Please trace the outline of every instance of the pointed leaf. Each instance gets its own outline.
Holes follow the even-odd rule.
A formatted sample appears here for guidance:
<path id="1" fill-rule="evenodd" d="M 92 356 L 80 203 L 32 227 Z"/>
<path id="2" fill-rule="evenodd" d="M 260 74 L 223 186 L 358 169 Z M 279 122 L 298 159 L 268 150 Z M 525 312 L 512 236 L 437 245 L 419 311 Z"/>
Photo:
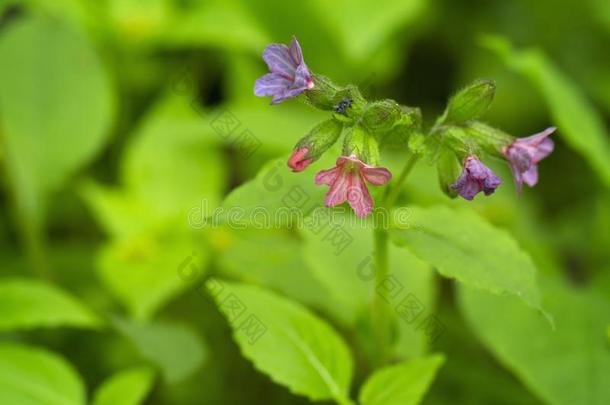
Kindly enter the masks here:
<path id="1" fill-rule="evenodd" d="M 211 279 L 206 285 L 220 309 L 231 324 L 235 338 L 244 356 L 252 361 L 256 368 L 267 374 L 276 382 L 286 386 L 295 393 L 306 396 L 312 400 L 334 400 L 342 404 L 350 404 L 348 396 L 353 366 L 349 351 L 344 341 L 328 324 L 312 314 L 304 307 L 263 289 L 257 287 Z"/>
<path id="2" fill-rule="evenodd" d="M 157 322 L 153 323 L 137 322 L 115 317 L 113 319 L 115 327 L 134 344 L 141 356 L 157 366 L 169 383 L 178 382 L 189 376 L 201 366 L 207 354 L 201 338 L 190 329 L 179 324 Z"/>
<path id="3" fill-rule="evenodd" d="M 433 380 L 439 367 L 443 364 L 444 358 L 441 354 L 422 358 L 417 358 L 378 370 L 366 381 L 361 390 L 360 397 L 360 401 L 362 405 L 415 405 L 420 403 Z"/>
<path id="4" fill-rule="evenodd" d="M 583 404 L 599 405 L 606 404 L 610 395 L 608 380 L 610 373 L 610 352 L 604 335 L 610 312 L 610 302 L 592 291 L 578 290 L 562 284 L 549 284 L 545 290 L 545 303 L 555 316 L 556 330 L 552 330 L 541 323 L 538 314 L 526 307 L 517 305 L 512 297 L 501 297 L 465 288 L 460 289 L 459 300 L 460 306 L 473 331 L 498 359 L 510 370 L 534 393 L 546 403 L 560 405 Z"/>
<path id="5" fill-rule="evenodd" d="M 1 343 L 0 348 L 0 403 L 5 404 L 34 405 L 85 405 L 85 391 L 82 381 L 72 366 L 56 354 L 34 347 L 5 343 Z"/>
<path id="6" fill-rule="evenodd" d="M 455 279 L 461 283 L 498 294 L 510 294 L 518 297 L 529 306 L 542 311 L 540 294 L 536 282 L 536 268 L 531 259 L 506 232 L 495 228 L 474 213 L 464 210 L 455 210 L 442 206 L 435 206 L 428 208 L 410 207 L 409 224 L 402 229 L 395 229 L 390 232 L 396 244 L 404 246 L 421 259 L 433 265 L 443 276 Z"/>
<path id="7" fill-rule="evenodd" d="M 27 329 L 41 327 L 52 327 L 65 326 L 89 328 L 95 328 L 101 325 L 100 319 L 74 298 L 56 287 L 35 280 L 19 279 L 1 279 L 0 284 L 0 330 Z"/>
<path id="8" fill-rule="evenodd" d="M 154 380 L 154 371 L 145 367 L 139 367 L 121 371 L 107 379 L 96 391 L 93 398 L 93 405 L 137 405 L 142 404 L 151 388 Z"/>

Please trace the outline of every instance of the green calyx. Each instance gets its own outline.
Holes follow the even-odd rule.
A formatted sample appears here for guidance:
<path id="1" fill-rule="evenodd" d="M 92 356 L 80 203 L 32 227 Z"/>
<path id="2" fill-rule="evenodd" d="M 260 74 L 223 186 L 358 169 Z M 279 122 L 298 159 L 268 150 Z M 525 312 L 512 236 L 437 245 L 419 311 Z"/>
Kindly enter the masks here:
<path id="1" fill-rule="evenodd" d="M 304 137 L 299 141 L 295 147 L 295 150 L 303 148 L 309 148 L 306 157 L 311 159 L 316 160 L 334 144 L 338 139 L 340 137 L 343 126 L 344 125 L 340 122 L 332 118 L 322 122 L 316 126 Z"/>
<path id="2" fill-rule="evenodd" d="M 453 198 L 457 197 L 459 191 L 450 186 L 453 185 L 460 175 L 461 169 L 460 161 L 454 152 L 447 148 L 443 148 L 440 152 L 437 161 L 437 171 L 439 184 L 441 189 L 448 197 Z"/>
<path id="3" fill-rule="evenodd" d="M 379 156 L 380 156 L 378 143 L 374 136 L 367 131 L 362 125 L 356 125 L 346 129 L 346 133 L 344 141 L 343 151 L 343 155 L 346 156 L 354 155 L 364 162 L 370 165 L 377 166 L 379 162 Z"/>

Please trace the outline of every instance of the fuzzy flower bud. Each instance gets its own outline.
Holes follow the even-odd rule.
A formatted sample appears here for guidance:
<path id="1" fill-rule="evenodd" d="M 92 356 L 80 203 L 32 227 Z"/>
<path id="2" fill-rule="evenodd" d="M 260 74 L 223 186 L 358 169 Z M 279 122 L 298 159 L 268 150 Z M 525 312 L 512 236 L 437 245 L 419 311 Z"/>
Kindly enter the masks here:
<path id="1" fill-rule="evenodd" d="M 341 133 L 343 124 L 332 118 L 321 123 L 315 127 L 303 138 L 297 143 L 291 156 L 288 161 L 288 166 L 295 172 L 299 172 L 303 170 L 317 159 L 337 141 Z"/>
<path id="2" fill-rule="evenodd" d="M 472 120 L 478 119 L 486 113 L 493 100 L 495 93 L 495 83 L 490 80 L 479 80 L 459 91 L 450 99 L 442 119 L 443 123 L 448 124 L 452 123 L 457 124 Z"/>

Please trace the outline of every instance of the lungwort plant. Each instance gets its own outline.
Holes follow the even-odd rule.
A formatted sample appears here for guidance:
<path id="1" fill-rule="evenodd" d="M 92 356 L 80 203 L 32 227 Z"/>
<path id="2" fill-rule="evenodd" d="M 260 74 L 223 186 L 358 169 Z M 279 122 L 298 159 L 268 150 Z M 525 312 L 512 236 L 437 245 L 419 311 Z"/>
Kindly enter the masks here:
<path id="1" fill-rule="evenodd" d="M 419 402 L 443 361 L 442 354 L 411 359 L 426 352 L 422 349 L 443 334 L 444 324 L 432 315 L 413 322 L 425 307 L 414 293 L 431 281 L 429 271 L 433 266 L 441 275 L 456 280 L 467 288 L 512 296 L 534 309 L 553 326 L 552 318 L 542 309 L 533 262 L 508 235 L 465 210 L 456 210 L 441 206 L 422 208 L 406 204 L 401 197 L 404 182 L 420 160 L 436 164 L 441 188 L 450 197 L 472 200 L 480 193 L 490 197 L 504 182 L 488 165 L 493 159 L 503 161 L 511 167 L 518 192 L 523 183 L 533 187 L 538 181 L 537 164 L 553 151 L 552 127 L 526 138 L 516 138 L 481 121 L 494 98 L 495 86 L 491 80 L 479 80 L 457 92 L 449 101 L 445 111 L 428 129 L 424 127 L 420 108 L 402 105 L 392 100 L 366 100 L 356 85 L 341 86 L 310 70 L 297 39 L 293 37 L 290 45 L 270 44 L 262 54 L 270 72 L 255 81 L 254 95 L 272 98 L 272 106 L 295 98 L 329 115 L 298 141 L 286 164 L 294 173 L 283 175 L 277 164 L 267 165 L 256 179 L 236 189 L 224 203 L 251 212 L 261 208 L 278 211 L 290 205 L 290 192 L 281 197 L 277 190 L 301 190 L 301 196 L 322 198 L 319 186 L 329 187 L 322 202 L 329 208 L 298 206 L 307 226 L 299 230 L 307 246 L 305 259 L 328 294 L 323 305 L 341 323 L 356 327 L 356 347 L 365 365 L 357 368 L 374 372 L 360 388 L 359 401 L 363 404 L 409 404 Z M 346 343 L 332 327 L 300 305 L 259 288 L 210 279 L 206 286 L 231 324 L 243 355 L 253 361 L 256 368 L 270 375 L 273 380 L 313 400 L 332 400 L 341 404 L 352 404 L 350 387 L 354 372 L 353 359 Z M 383 150 L 401 153 L 404 167 L 396 176 L 384 165 Z M 344 221 L 321 238 L 323 210 Z M 315 175 L 309 173 L 311 167 L 328 160 L 323 155 L 334 154 L 334 167 L 323 166 Z M 344 220 L 353 214 L 333 208 L 345 203 L 351 207 L 360 225 Z M 384 187 L 374 199 L 368 186 Z M 407 218 L 393 215 L 406 209 Z M 403 281 L 412 292 L 405 294 Z M 280 223 L 290 226 L 290 218 Z M 227 305 L 238 297 L 237 305 Z M 337 255 L 343 265 L 337 267 Z"/>

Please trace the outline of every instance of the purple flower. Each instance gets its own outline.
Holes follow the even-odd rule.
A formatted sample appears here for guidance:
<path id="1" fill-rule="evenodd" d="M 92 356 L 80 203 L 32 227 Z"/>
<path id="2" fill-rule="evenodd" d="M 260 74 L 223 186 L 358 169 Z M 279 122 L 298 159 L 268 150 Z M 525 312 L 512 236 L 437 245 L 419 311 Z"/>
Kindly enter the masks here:
<path id="1" fill-rule="evenodd" d="M 490 196 L 502 182 L 502 179 L 497 176 L 492 170 L 487 167 L 474 155 L 469 155 L 464 162 L 463 170 L 457 181 L 450 187 L 459 191 L 459 195 L 468 200 L 472 200 L 478 192 L 483 191 L 486 196 Z"/>
<path id="2" fill-rule="evenodd" d="M 553 151 L 554 145 L 553 141 L 547 137 L 557 129 L 554 127 L 550 127 L 541 132 L 525 138 L 519 138 L 502 150 L 503 153 L 510 162 L 518 191 L 520 191 L 524 182 L 532 188 L 538 181 L 537 163 L 546 157 Z"/>
<path id="3" fill-rule="evenodd" d="M 263 53 L 263 58 L 271 72 L 256 80 L 253 93 L 257 96 L 273 96 L 271 104 L 273 105 L 290 98 L 297 96 L 306 90 L 312 89 L 314 85 L 311 74 L 304 61 L 301 49 L 296 37 L 293 36 L 290 48 L 283 44 L 274 44 L 268 45 Z"/>

